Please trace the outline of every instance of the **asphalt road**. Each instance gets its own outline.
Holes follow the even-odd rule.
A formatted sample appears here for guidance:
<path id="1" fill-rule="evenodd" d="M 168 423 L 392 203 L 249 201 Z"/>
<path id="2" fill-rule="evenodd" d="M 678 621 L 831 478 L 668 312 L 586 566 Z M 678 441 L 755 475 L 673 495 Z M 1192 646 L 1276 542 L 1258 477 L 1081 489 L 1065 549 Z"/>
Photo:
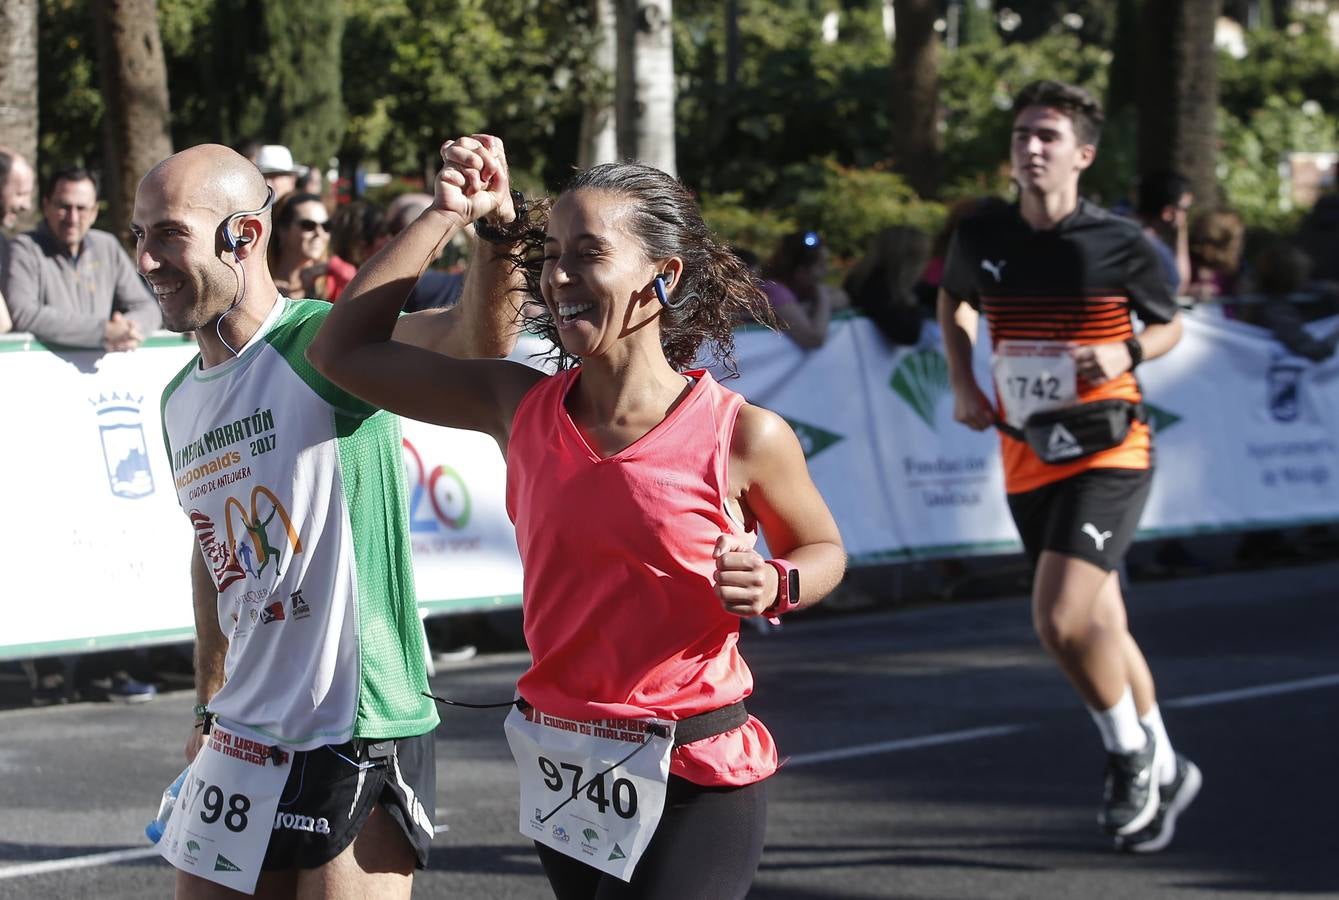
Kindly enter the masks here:
<path id="1" fill-rule="evenodd" d="M 751 897 L 769 900 L 808 898 L 1284 898 L 1339 897 L 1339 780 L 1335 762 L 1339 731 L 1339 561 L 1314 565 L 1136 584 L 1130 602 L 1133 627 L 1154 667 L 1172 740 L 1204 770 L 1205 789 L 1181 822 L 1174 846 L 1156 858 L 1114 854 L 1094 822 L 1103 764 L 1100 743 L 1087 715 L 1035 643 L 1022 597 L 788 622 L 782 632 L 743 638 L 758 686 L 749 708 L 767 722 L 790 761 L 771 783 L 768 847 Z M 170 896 L 172 871 L 146 851 L 141 831 L 166 783 L 178 773 L 192 697 L 180 690 L 136 709 L 99 704 L 0 712 L 0 898 L 132 898 Z M 516 832 L 514 771 L 496 712 L 446 711 L 438 736 L 440 833 L 427 871 L 416 880 L 416 897 L 535 898 L 549 896 L 532 850 Z M 506 699 L 526 660 L 524 653 L 488 654 L 437 674 L 434 690 L 464 700 Z"/>

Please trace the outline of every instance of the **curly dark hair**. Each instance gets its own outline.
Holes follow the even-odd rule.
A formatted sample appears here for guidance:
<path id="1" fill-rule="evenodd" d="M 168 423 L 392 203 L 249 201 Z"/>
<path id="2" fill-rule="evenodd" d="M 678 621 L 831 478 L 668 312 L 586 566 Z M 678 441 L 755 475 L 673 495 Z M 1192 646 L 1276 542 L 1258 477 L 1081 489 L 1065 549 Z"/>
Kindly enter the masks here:
<path id="1" fill-rule="evenodd" d="M 731 374 L 735 374 L 733 329 L 737 322 L 753 320 L 775 328 L 771 306 L 747 263 L 713 236 L 703 220 L 693 195 L 676 179 L 658 169 L 637 163 L 608 163 L 578 173 L 565 187 L 560 196 L 582 190 L 602 191 L 632 200 L 625 221 L 630 232 L 639 239 L 647 259 L 682 258 L 684 267 L 669 306 L 663 307 L 660 318 L 661 344 L 668 363 L 680 372 L 706 361 L 699 355 L 705 343 L 712 359 Z M 557 328 L 541 297 L 540 282 L 547 222 L 554 200 L 531 203 L 530 224 L 510 259 L 525 273 L 527 330 L 549 340 L 555 349 L 546 355 L 560 369 L 570 369 L 581 362 L 562 348 Z"/>

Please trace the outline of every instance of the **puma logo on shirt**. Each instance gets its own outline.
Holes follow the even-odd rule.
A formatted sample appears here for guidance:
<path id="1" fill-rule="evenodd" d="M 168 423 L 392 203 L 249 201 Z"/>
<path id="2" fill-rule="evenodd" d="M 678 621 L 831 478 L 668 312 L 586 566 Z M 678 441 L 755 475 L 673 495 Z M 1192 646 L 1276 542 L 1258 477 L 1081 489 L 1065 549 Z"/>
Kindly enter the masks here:
<path id="1" fill-rule="evenodd" d="M 981 267 L 992 275 L 997 285 L 1002 279 L 1002 270 L 1008 261 L 1002 259 L 993 263 L 986 259 L 981 259 Z"/>

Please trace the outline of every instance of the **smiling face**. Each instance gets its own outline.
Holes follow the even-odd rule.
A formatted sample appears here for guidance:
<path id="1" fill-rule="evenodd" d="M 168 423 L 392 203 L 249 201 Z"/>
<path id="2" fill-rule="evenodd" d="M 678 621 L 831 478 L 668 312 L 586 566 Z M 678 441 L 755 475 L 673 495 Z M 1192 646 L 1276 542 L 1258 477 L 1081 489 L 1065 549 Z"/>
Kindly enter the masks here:
<path id="1" fill-rule="evenodd" d="M 1080 175 L 1093 161 L 1097 149 L 1091 144 L 1081 142 L 1076 135 L 1071 117 L 1056 108 L 1047 106 L 1027 106 L 1016 116 L 1012 134 L 1011 157 L 1014 176 L 1024 192 L 1047 195 L 1075 188 Z"/>
<path id="2" fill-rule="evenodd" d="M 627 229 L 628 198 L 604 190 L 582 189 L 560 196 L 550 215 L 544 249 L 544 261 L 540 284 L 542 295 L 556 325 L 560 341 L 567 352 L 582 358 L 605 354 L 625 336 L 655 330 L 643 328 L 659 315 L 659 304 L 650 285 L 659 270 L 646 256 L 641 241 Z"/>
<path id="3" fill-rule="evenodd" d="M 308 260 L 314 261 L 323 259 L 329 242 L 328 215 L 324 204 L 316 201 L 308 201 L 297 204 L 291 211 L 292 217 L 290 222 L 283 228 L 280 234 L 282 252 Z"/>
<path id="4" fill-rule="evenodd" d="M 136 241 L 137 270 L 146 278 L 158 301 L 165 329 L 182 333 L 202 328 L 228 309 L 239 292 L 239 273 L 221 259 L 219 229 L 223 215 L 206 204 L 191 201 L 187 184 L 170 169 L 151 173 L 142 181 L 137 191 L 131 229 Z"/>
<path id="5" fill-rule="evenodd" d="M 77 180 L 61 179 L 57 181 L 49 197 L 44 201 L 43 210 L 48 227 L 57 240 L 73 255 L 78 252 L 84 237 L 92 226 L 97 214 L 97 194 L 93 182 L 87 178 Z"/>

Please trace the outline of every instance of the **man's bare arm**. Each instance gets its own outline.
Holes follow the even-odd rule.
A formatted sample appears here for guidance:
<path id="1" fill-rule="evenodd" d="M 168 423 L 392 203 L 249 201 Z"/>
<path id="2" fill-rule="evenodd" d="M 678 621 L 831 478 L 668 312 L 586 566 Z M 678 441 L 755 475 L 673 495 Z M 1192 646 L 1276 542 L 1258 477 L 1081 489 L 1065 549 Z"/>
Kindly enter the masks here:
<path id="1" fill-rule="evenodd" d="M 194 655 L 195 684 L 197 703 L 207 705 L 224 684 L 224 661 L 229 642 L 218 625 L 218 591 L 197 543 L 193 548 L 191 562 L 191 577 L 196 637 Z M 203 729 L 194 725 L 186 746 L 186 759 L 192 762 L 203 741 Z"/>

